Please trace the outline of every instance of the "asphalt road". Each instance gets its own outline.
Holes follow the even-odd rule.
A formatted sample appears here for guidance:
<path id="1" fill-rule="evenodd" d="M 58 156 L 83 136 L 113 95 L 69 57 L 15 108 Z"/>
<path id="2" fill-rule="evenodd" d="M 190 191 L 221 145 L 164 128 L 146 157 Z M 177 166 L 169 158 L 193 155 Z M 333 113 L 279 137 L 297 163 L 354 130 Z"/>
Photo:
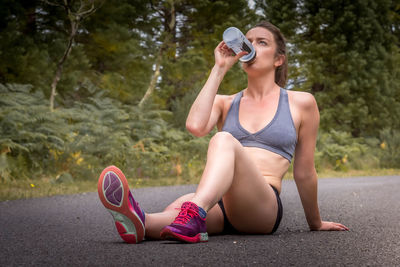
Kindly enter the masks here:
<path id="1" fill-rule="evenodd" d="M 103 266 L 127 265 L 134 266 L 165 266 L 218 265 L 245 266 L 249 265 L 268 266 L 400 266 L 400 176 L 386 176 L 388 177 L 336 178 L 319 180 L 319 201 L 321 214 L 323 219 L 341 222 L 350 228 L 350 232 L 309 232 L 294 181 L 284 181 L 281 197 L 284 208 L 284 214 L 279 230 L 273 235 L 237 235 L 211 236 L 208 243 L 196 244 L 183 244 L 170 241 L 145 241 L 137 245 L 131 245 L 123 243 L 114 227 L 112 217 L 103 207 L 95 193 L 91 193 L 35 199 L 0 202 L 0 266 Z M 133 191 L 141 206 L 148 212 L 160 211 L 171 201 L 178 196 L 195 190 L 195 186 L 164 187 L 139 189 Z"/>

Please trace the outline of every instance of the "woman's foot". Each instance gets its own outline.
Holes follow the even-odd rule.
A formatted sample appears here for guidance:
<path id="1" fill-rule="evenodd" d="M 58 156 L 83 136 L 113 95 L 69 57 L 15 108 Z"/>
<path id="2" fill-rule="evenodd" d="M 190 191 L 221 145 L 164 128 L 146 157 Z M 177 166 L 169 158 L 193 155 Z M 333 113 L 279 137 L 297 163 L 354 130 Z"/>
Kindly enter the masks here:
<path id="1" fill-rule="evenodd" d="M 124 175 L 121 170 L 114 166 L 109 166 L 103 170 L 99 178 L 98 185 L 98 192 L 100 200 L 105 207 L 110 212 L 114 219 L 117 230 L 123 240 L 128 243 L 138 243 L 144 239 L 145 232 L 145 228 L 144 224 L 145 220 L 145 215 L 144 213 L 138 204 L 134 199 L 129 189 L 128 183 Z"/>
<path id="2" fill-rule="evenodd" d="M 181 211 L 172 224 L 163 228 L 161 232 L 161 237 L 165 239 L 176 240 L 191 243 L 204 242 L 208 242 L 208 234 L 206 230 L 206 212 L 201 208 L 192 202 L 184 202 L 181 207 Z"/>

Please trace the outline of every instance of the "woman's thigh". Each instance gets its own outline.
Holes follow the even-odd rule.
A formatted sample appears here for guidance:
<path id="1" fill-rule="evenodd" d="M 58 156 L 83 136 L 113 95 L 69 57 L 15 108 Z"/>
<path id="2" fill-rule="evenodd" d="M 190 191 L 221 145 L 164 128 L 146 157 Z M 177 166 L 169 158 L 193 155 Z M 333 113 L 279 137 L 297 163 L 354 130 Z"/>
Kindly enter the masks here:
<path id="1" fill-rule="evenodd" d="M 248 233 L 269 233 L 273 229 L 277 216 L 278 206 L 275 193 L 272 188 L 267 182 L 243 146 L 232 136 L 232 142 L 236 143 L 235 148 L 235 165 L 233 181 L 229 189 L 223 197 L 226 214 L 230 222 L 238 231 Z"/>
<path id="2" fill-rule="evenodd" d="M 221 157 L 226 156 L 226 152 L 234 153 L 234 169 L 232 182 L 223 197 L 226 214 L 230 222 L 235 228 L 241 232 L 250 233 L 268 233 L 272 230 L 276 220 L 278 208 L 275 192 L 262 175 L 260 171 L 242 145 L 231 135 L 225 132 L 219 132 L 213 138 L 213 142 L 224 144 L 220 146 L 215 146 L 217 150 L 221 150 Z M 219 233 L 222 231 L 224 222 L 222 212 L 217 203 L 208 211 L 207 218 L 207 230 L 210 234 L 215 233 Z M 189 201 L 193 198 L 194 194 L 189 194 L 179 198 L 165 209 L 168 210 L 179 208 L 184 201 Z"/>

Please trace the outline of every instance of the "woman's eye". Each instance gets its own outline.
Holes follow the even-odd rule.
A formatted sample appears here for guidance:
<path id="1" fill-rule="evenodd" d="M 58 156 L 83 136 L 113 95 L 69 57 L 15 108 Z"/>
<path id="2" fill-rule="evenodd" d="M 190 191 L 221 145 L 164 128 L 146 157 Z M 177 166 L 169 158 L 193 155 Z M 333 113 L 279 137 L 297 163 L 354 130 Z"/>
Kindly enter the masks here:
<path id="1" fill-rule="evenodd" d="M 264 41 L 259 41 L 259 44 L 263 45 L 267 45 L 268 44 Z"/>

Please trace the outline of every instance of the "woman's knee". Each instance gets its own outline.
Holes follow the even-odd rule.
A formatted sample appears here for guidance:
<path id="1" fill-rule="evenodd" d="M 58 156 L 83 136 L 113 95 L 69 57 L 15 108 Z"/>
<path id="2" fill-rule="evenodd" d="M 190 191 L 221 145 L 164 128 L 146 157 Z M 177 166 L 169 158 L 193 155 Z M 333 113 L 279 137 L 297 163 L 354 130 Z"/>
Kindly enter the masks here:
<path id="1" fill-rule="evenodd" d="M 221 131 L 222 132 L 218 132 L 211 138 L 210 142 L 210 146 L 231 146 L 233 147 L 239 144 L 240 144 L 229 132 Z"/>

